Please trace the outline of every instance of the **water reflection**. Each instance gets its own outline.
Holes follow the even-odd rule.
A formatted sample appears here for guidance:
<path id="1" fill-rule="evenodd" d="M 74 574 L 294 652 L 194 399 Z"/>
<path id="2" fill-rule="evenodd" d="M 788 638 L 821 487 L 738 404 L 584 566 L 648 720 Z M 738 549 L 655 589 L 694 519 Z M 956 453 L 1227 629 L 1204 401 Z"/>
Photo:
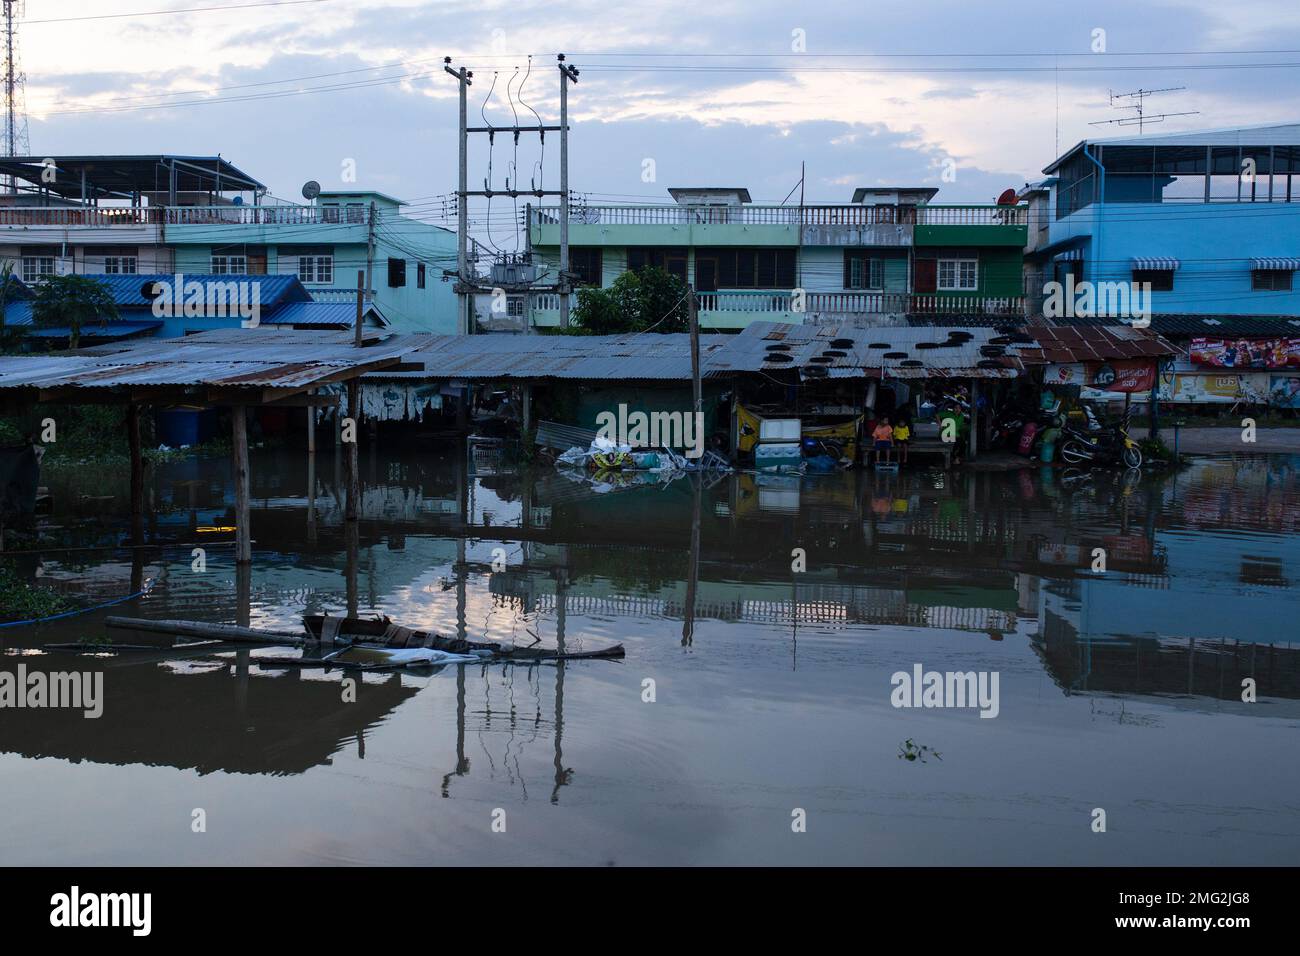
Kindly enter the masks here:
<path id="1" fill-rule="evenodd" d="M 239 575 L 230 548 L 233 495 L 225 463 L 205 460 L 161 467 L 150 492 L 157 505 L 145 549 L 123 549 L 131 528 L 121 509 L 82 507 L 83 474 L 51 477 L 56 506 L 39 550 L 13 557 L 19 572 L 80 597 L 110 598 L 156 578 L 149 596 L 114 612 L 293 628 L 303 613 L 372 613 L 463 637 L 571 647 L 617 639 L 630 646 L 627 665 L 469 666 L 432 674 L 366 675 L 355 705 L 341 702 L 340 674 L 258 667 L 259 650 L 112 655 L 90 659 L 106 671 L 106 716 L 97 722 L 66 712 L 12 711 L 0 723 L 0 752 L 34 758 L 257 775 L 302 775 L 345 758 L 375 764 L 375 739 L 383 741 L 379 780 L 421 778 L 420 788 L 449 801 L 505 792 L 559 806 L 579 782 L 627 801 L 628 767 L 646 767 L 652 778 L 743 779 L 770 758 L 752 749 L 772 729 L 735 723 L 733 709 L 769 700 L 835 739 L 846 714 L 868 714 L 879 724 L 903 719 L 887 707 L 887 673 L 913 661 L 995 662 L 1006 673 L 1002 724 L 1028 749 L 1036 721 L 1059 721 L 1069 697 L 1088 698 L 1088 720 L 1115 713 L 1140 726 L 1184 712 L 1259 722 L 1298 716 L 1300 663 L 1294 635 L 1282 627 L 1296 616 L 1298 458 L 1203 459 L 1175 476 L 1129 476 L 1059 472 L 846 474 L 806 479 L 744 475 L 600 489 L 545 469 L 527 471 L 451 451 L 368 459 L 355 525 L 343 520 L 347 494 L 337 460 L 274 452 L 253 455 L 254 565 Z M 4 666 L 80 667 L 88 659 L 34 649 L 103 634 L 99 614 L 6 634 Z M 692 748 L 710 725 L 749 761 L 742 770 Z M 688 711 L 636 709 L 647 674 L 677 707 L 690 687 Z M 988 738 L 963 741 L 989 768 L 1013 759 Z M 922 743 L 943 743 L 944 767 L 960 762 L 961 751 L 932 731 Z M 1245 678 L 1257 681 L 1261 705 L 1240 702 Z M 842 786 L 805 768 L 795 771 L 812 787 Z M 207 549 L 208 571 L 190 569 L 195 546 Z M 890 730 L 887 751 L 914 733 Z M 384 767 L 394 749 L 412 764 Z M 419 729 L 400 716 L 414 706 Z M 673 841 L 688 855 L 690 836 Z"/>

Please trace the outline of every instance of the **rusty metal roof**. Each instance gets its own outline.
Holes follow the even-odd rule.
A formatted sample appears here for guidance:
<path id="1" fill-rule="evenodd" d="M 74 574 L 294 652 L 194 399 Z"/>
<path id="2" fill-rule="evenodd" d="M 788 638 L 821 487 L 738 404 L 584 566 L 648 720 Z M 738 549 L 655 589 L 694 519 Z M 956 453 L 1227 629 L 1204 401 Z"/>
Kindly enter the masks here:
<path id="1" fill-rule="evenodd" d="M 1021 354 L 1025 362 L 1034 364 L 1090 362 L 1148 358 L 1155 359 L 1174 355 L 1178 351 L 1174 345 L 1149 329 L 1137 329 L 1130 326 L 1031 326 L 1025 330 L 1035 341 L 1037 347 L 1021 349 Z"/>
<path id="2" fill-rule="evenodd" d="M 73 388 L 96 389 L 147 389 L 155 387 L 218 387 L 224 389 L 306 389 L 323 382 L 349 378 L 362 372 L 401 361 L 402 356 L 423 344 L 429 335 L 367 336 L 368 344 L 358 350 L 349 331 L 327 333 L 268 330 L 223 329 L 181 338 L 124 342 L 52 355 L 27 355 L 0 357 L 0 390 Z"/>
<path id="3" fill-rule="evenodd" d="M 690 337 L 685 334 L 644 333 L 614 336 L 516 335 L 430 336 L 428 343 L 406 356 L 404 364 L 423 364 L 423 371 L 381 371 L 371 377 L 380 378 L 495 380 L 513 379 L 630 380 L 689 380 L 691 376 Z M 701 335 L 701 374 L 709 376 L 713 357 L 725 350 L 732 336 Z"/>

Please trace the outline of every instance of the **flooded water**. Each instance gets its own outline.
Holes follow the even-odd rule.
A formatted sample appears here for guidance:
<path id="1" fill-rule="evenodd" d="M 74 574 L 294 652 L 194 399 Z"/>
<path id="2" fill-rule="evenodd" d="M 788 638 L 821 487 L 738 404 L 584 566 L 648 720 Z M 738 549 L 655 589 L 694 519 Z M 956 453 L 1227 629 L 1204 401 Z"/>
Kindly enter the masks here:
<path id="1" fill-rule="evenodd" d="M 339 460 L 284 452 L 253 454 L 252 572 L 236 574 L 231 539 L 233 484 L 222 460 L 162 466 L 152 482 L 151 548 L 126 549 L 125 478 L 92 469 L 46 472 L 56 505 L 39 552 L 9 557 L 18 571 L 87 602 L 148 592 L 113 608 L 45 625 L 0 631 L 3 670 L 103 672 L 103 716 L 51 709 L 0 710 L 0 767 L 8 810 L 0 821 L 0 856 L 6 864 L 244 864 L 1293 864 L 1300 853 L 1300 635 L 1299 457 L 1203 458 L 1175 476 L 1064 475 L 1060 472 L 752 477 L 596 488 L 540 467 L 530 474 L 449 450 L 412 450 L 398 459 L 362 453 L 363 514 L 354 540 L 343 530 Z M 625 660 L 448 667 L 436 672 L 365 674 L 347 703 L 343 673 L 259 667 L 258 659 L 285 649 L 79 655 L 41 649 L 47 643 L 140 638 L 101 626 L 107 613 L 297 629 L 303 613 L 345 613 L 351 596 L 360 612 L 451 635 L 585 649 L 622 641 Z M 894 674 L 927 671 L 997 674 L 996 717 L 983 719 L 977 707 L 894 707 Z M 1248 677 L 1259 697 L 1242 702 Z"/>

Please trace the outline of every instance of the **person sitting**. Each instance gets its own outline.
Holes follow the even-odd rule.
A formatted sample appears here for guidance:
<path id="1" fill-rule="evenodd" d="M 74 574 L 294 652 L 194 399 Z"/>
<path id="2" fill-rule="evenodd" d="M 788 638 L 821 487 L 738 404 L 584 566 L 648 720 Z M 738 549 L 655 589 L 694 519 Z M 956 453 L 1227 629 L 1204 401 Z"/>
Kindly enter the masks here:
<path id="1" fill-rule="evenodd" d="M 900 465 L 906 465 L 908 460 L 907 455 L 910 438 L 910 426 L 905 419 L 900 419 L 893 428 L 892 433 L 892 438 L 894 445 L 899 449 Z"/>
<path id="2" fill-rule="evenodd" d="M 872 433 L 877 467 L 883 460 L 888 461 L 892 458 L 893 440 L 894 432 L 888 417 L 884 416 L 878 422 Z"/>

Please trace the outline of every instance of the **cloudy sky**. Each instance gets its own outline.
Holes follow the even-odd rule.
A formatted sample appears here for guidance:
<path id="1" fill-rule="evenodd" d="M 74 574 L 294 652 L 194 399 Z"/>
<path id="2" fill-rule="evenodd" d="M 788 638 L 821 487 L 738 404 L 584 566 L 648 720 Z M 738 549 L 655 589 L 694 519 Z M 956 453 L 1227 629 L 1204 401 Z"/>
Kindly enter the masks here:
<path id="1" fill-rule="evenodd" d="M 781 202 L 807 163 L 807 199 L 844 202 L 858 184 L 939 185 L 939 201 L 986 201 L 1032 177 L 1062 149 L 1087 136 L 1132 132 L 1088 124 L 1120 115 L 1108 103 L 1108 92 L 1176 86 L 1189 89 L 1149 100 L 1148 112 L 1198 110 L 1198 115 L 1170 118 L 1163 130 L 1211 128 L 1299 118 L 1300 8 L 1294 1 L 1096 0 L 1087 4 L 913 0 L 909 3 L 739 0 L 678 0 L 530 2 L 415 0 L 316 0 L 252 5 L 255 0 L 27 0 L 19 33 L 32 154 L 167 152 L 222 155 L 288 199 L 308 180 L 338 186 L 348 161 L 356 161 L 357 183 L 412 200 L 419 215 L 436 215 L 456 175 L 456 83 L 441 70 L 447 54 L 474 71 L 470 116 L 496 124 L 533 119 L 521 100 L 553 123 L 559 101 L 555 53 L 565 51 L 582 72 L 572 92 L 571 187 L 597 201 L 646 201 L 677 185 L 745 185 L 757 201 Z M 558 185 L 558 140 L 548 138 L 543 159 L 534 136 L 521 139 L 517 161 L 521 186 L 540 177 L 548 189 Z M 516 158 L 509 137 L 500 137 L 491 155 L 494 184 L 502 188 Z M 480 185 L 487 175 L 488 147 L 480 138 L 471 149 L 471 181 Z M 510 226 L 499 199 L 492 220 Z"/>

